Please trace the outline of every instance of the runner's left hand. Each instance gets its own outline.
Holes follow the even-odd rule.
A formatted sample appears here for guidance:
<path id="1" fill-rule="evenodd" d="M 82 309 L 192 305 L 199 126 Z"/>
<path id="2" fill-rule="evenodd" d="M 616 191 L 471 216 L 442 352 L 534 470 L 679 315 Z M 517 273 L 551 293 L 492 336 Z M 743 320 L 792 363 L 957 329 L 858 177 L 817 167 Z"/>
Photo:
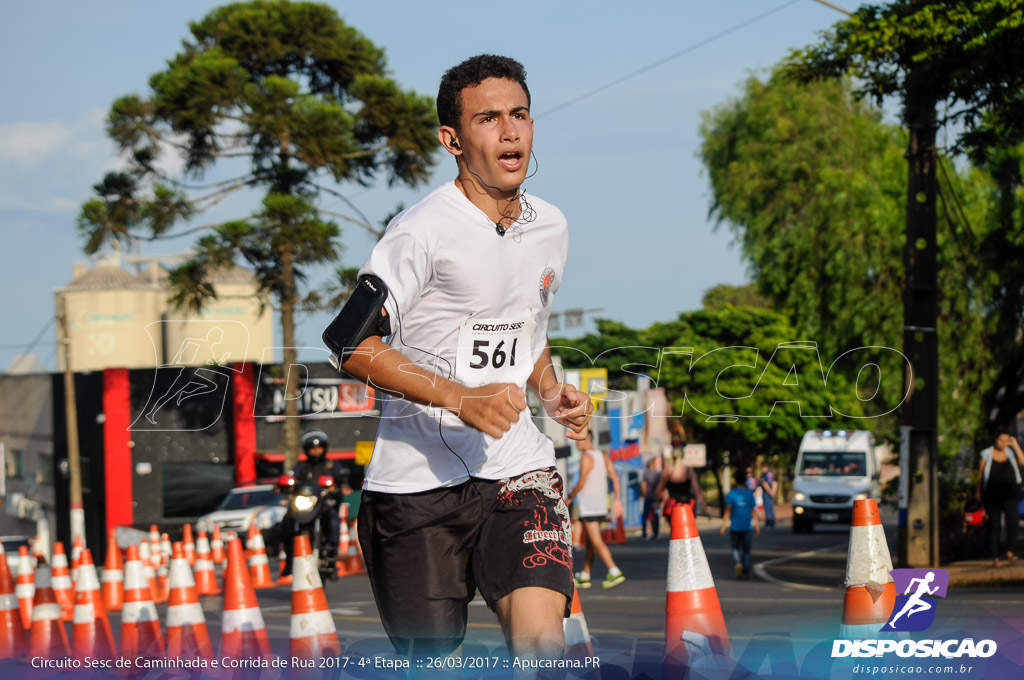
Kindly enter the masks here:
<path id="1" fill-rule="evenodd" d="M 593 405 L 588 394 L 578 390 L 570 384 L 564 383 L 557 383 L 539 395 L 548 416 L 561 425 L 567 427 L 566 436 L 571 439 L 578 441 L 584 439 L 587 433 L 587 427 L 593 411 Z"/>

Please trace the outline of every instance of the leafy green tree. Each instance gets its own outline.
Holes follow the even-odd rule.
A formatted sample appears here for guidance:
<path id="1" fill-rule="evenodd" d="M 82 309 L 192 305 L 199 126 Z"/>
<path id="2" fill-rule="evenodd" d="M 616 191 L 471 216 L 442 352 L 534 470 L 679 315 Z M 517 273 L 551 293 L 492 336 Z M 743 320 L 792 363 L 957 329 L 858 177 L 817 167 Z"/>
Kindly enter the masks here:
<path id="1" fill-rule="evenodd" d="M 606 367 L 612 388 L 629 389 L 639 373 L 646 373 L 669 396 L 674 418 L 680 418 L 692 441 L 707 443 L 710 468 L 719 469 L 725 462 L 723 452 L 729 452 L 731 465 L 750 465 L 758 455 L 775 456 L 782 466 L 791 465 L 802 434 L 810 428 L 865 428 L 868 402 L 877 414 L 893 409 L 898 401 L 898 394 L 871 399 L 877 385 L 866 379 L 857 384 L 860 366 L 856 358 L 835 364 L 800 337 L 782 313 L 773 310 L 736 306 L 682 313 L 676 321 L 659 323 L 638 331 L 616 322 L 599 319 L 597 332 L 569 341 L 552 340 L 552 353 L 561 357 L 566 368 Z"/>
<path id="2" fill-rule="evenodd" d="M 946 126 L 954 147 L 979 152 L 1003 145 L 1007 139 L 1024 139 L 1024 71 L 1018 66 L 1024 62 L 1024 2 L 1020 0 L 895 0 L 887 4 L 863 5 L 847 20 L 835 24 L 819 43 L 794 52 L 785 63 L 786 72 L 804 80 L 854 75 L 859 95 L 878 100 L 895 95 L 903 104 L 906 123 Z M 924 105 L 924 114 L 930 102 L 931 115 L 918 119 L 914 106 Z"/>
<path id="3" fill-rule="evenodd" d="M 756 284 L 747 284 L 740 286 L 725 284 L 719 284 L 707 290 L 702 299 L 702 306 L 706 309 L 718 309 L 724 307 L 736 307 L 740 306 L 764 309 L 773 308 L 770 300 L 758 292 Z"/>
<path id="4" fill-rule="evenodd" d="M 383 177 L 390 184 L 417 185 L 427 180 L 434 162 L 436 117 L 431 99 L 402 89 L 388 75 L 383 51 L 339 18 L 332 8 L 315 3 L 266 2 L 233 3 L 216 9 L 190 27 L 191 36 L 165 69 L 151 76 L 148 96 L 127 95 L 113 102 L 106 131 L 130 160 L 125 170 L 109 174 L 96 188 L 97 197 L 83 204 L 78 225 L 89 254 L 113 242 L 131 246 L 140 240 L 182 235 L 171 229 L 241 188 L 263 192 L 262 207 L 251 216 L 193 230 L 203 232 L 196 245 L 197 256 L 172 272 L 173 300 L 182 307 L 197 310 L 215 295 L 209 280 L 210 270 L 243 260 L 255 271 L 261 296 L 280 309 L 288 390 L 284 434 L 286 466 L 294 464 L 298 454 L 297 374 L 295 365 L 295 312 L 324 302 L 314 293 L 303 294 L 301 287 L 310 266 L 337 260 L 340 251 L 338 218 L 379 233 L 335 185 L 345 183 L 366 186 Z M 183 161 L 181 177 L 166 175 L 157 162 L 167 150 Z M 316 207 L 324 194 L 341 199 L 349 207 L 347 213 L 333 213 Z M 242 174 L 227 180 L 202 184 L 203 177 L 217 165 Z"/>
<path id="5" fill-rule="evenodd" d="M 712 217 L 734 231 L 760 291 L 781 309 L 791 311 L 794 325 L 831 354 L 864 344 L 892 344 L 900 339 L 901 325 L 899 295 L 902 273 L 902 221 L 904 197 L 903 138 L 897 127 L 883 124 L 879 112 L 855 100 L 845 82 L 832 79 L 807 88 L 773 74 L 766 82 L 752 77 L 745 83 L 740 97 L 703 116 L 701 154 L 712 185 Z"/>
<path id="6" fill-rule="evenodd" d="M 902 303 L 905 196 L 905 134 L 896 126 L 883 123 L 880 112 L 855 97 L 849 81 L 834 78 L 803 86 L 776 73 L 767 80 L 748 79 L 741 96 L 704 117 L 702 153 L 714 193 L 712 215 L 735 232 L 760 288 L 789 318 L 801 336 L 818 342 L 824 356 L 835 357 L 852 348 L 867 346 L 902 348 Z M 943 425 L 942 447 L 948 459 L 972 440 L 981 420 L 983 395 L 991 374 L 980 348 L 986 345 L 984 305 L 979 298 L 985 275 L 970 244 L 982 238 L 991 223 L 988 217 L 992 184 L 985 174 L 969 168 L 957 171 L 947 159 L 941 159 L 942 197 L 950 196 L 948 210 L 941 213 L 939 235 L 941 372 L 940 415 Z M 882 354 L 886 394 L 902 394 L 898 356 L 887 352 Z M 897 420 L 894 413 L 875 424 L 876 433 L 895 440 Z"/>
<path id="7" fill-rule="evenodd" d="M 1009 271 L 1005 265 L 988 271 L 993 254 L 983 254 L 982 274 L 990 274 L 988 287 L 973 281 L 956 293 L 967 302 L 948 300 L 949 288 L 934 283 L 934 266 L 963 265 L 941 254 L 943 235 L 937 228 L 937 218 L 955 211 L 956 195 L 941 196 L 942 165 L 937 156 L 937 130 L 945 129 L 951 150 L 968 150 L 974 158 L 993 161 L 992 152 L 1017 146 L 1024 138 L 1024 71 L 1018 66 L 1024 59 L 1024 0 L 895 0 L 887 5 L 864 5 L 849 19 L 835 25 L 819 43 L 793 53 L 785 66 L 787 73 L 805 81 L 852 74 L 862 96 L 899 98 L 907 134 L 906 296 L 907 325 L 934 326 L 935 290 L 946 295 L 938 301 L 944 309 L 989 306 L 988 326 L 1002 329 L 1000 337 L 990 333 L 978 344 L 973 321 L 964 326 L 968 336 L 936 345 L 935 334 L 907 332 L 903 343 L 914 364 L 920 394 L 908 409 L 908 422 L 923 433 L 933 426 L 931 398 L 937 392 L 940 412 L 952 393 L 987 394 L 992 413 L 999 413 L 998 403 L 1008 397 L 1000 417 L 1005 423 L 1024 403 L 1019 393 L 1021 366 L 999 366 L 998 383 L 986 387 L 987 367 L 978 363 L 993 358 L 1020 361 L 1021 353 L 1003 349 L 956 366 L 946 354 L 953 347 L 997 347 L 1016 342 L 1021 329 L 1019 280 L 992 280 Z M 915 453 L 910 468 L 930 475 L 934 460 L 920 461 Z M 951 368 L 962 378 L 973 377 L 976 384 L 948 383 Z M 937 354 L 940 379 L 933 383 L 934 362 L 927 357 Z M 961 232 L 980 229 L 979 225 L 966 219 Z M 946 232 L 962 242 L 970 243 L 963 233 Z M 1002 242 L 1000 237 L 977 241 L 991 245 Z M 946 434 L 958 435 L 962 430 L 940 428 Z M 978 297 L 996 299 L 990 306 Z M 916 491 L 910 488 L 912 509 Z M 922 450 L 912 442 L 911 451 Z"/>
<path id="8" fill-rule="evenodd" d="M 986 329 L 992 369 L 995 373 L 992 386 L 986 393 L 985 411 L 995 423 L 1005 425 L 1024 409 L 1024 395 L 1019 388 L 1024 382 L 1024 343 L 1020 342 L 1024 312 L 1024 180 L 1024 142 L 987 149 L 979 163 L 991 174 L 994 183 L 991 221 L 993 228 L 968 243 L 968 247 L 977 248 L 981 254 L 980 265 L 986 273 L 986 289 L 981 293 L 987 314 Z"/>

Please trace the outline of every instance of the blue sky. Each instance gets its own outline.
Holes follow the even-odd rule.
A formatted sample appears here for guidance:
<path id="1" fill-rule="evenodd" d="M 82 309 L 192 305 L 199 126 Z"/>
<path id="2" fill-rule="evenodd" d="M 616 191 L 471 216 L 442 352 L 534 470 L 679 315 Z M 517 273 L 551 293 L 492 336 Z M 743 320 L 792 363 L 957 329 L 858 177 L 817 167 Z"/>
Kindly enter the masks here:
<path id="1" fill-rule="evenodd" d="M 843 15 L 812 0 L 748 0 L 568 3 L 525 0 L 514 4 L 470 2 L 423 3 L 376 0 L 372 2 L 329 2 L 345 20 L 386 51 L 391 74 L 403 87 L 434 96 L 441 72 L 470 55 L 489 51 L 518 58 L 527 67 L 532 95 L 538 172 L 524 187 L 560 207 L 570 220 L 570 260 L 554 310 L 604 308 L 600 315 L 641 327 L 699 307 L 703 291 L 718 283 L 744 283 L 746 269 L 727 229 L 715 230 L 707 218 L 711 195 L 698 157 L 700 115 L 738 95 L 738 85 L 752 72 L 764 72 L 794 48 L 807 45 Z M 104 173 L 119 166 L 119 160 L 103 129 L 105 115 L 114 98 L 129 93 L 145 94 L 147 82 L 179 49 L 189 23 L 222 3 L 188 0 L 173 2 L 34 0 L 0 7 L 0 91 L 5 92 L 0 114 L 0 314 L 0 371 L 32 341 L 54 315 L 53 289 L 70 281 L 72 262 L 86 260 L 74 226 L 78 208 Z M 411 204 L 428 190 L 339 187 L 375 223 L 400 203 Z M 256 195 L 239 195 L 196 219 L 195 225 L 247 215 L 257 204 Z M 344 264 L 355 266 L 362 262 L 375 239 L 357 228 L 343 226 Z M 768 16 L 611 87 L 605 85 L 767 12 Z M 297 329 L 300 342 L 317 346 L 328 315 L 304 316 Z M 51 328 L 35 349 L 47 369 L 55 368 L 55 332 Z M 187 251 L 194 235 L 145 248 L 141 254 Z M 446 157 L 438 164 L 432 186 L 454 177 L 454 163 Z M 601 87 L 600 93 L 554 111 L 562 104 Z M 340 199 L 327 199 L 324 208 L 341 211 Z M 313 283 L 324 281 L 327 269 L 314 272 Z M 837 3 L 852 11 L 856 3 Z"/>

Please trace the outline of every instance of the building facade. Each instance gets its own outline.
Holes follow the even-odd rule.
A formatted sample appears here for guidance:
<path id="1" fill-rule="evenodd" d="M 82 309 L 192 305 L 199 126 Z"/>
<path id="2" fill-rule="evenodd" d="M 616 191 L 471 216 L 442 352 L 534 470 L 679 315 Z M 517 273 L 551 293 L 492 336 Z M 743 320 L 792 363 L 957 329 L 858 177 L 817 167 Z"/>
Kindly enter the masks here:
<path id="1" fill-rule="evenodd" d="M 123 268 L 120 257 L 107 257 L 91 268 L 76 264 L 71 282 L 55 290 L 58 311 L 62 302 L 66 311 L 72 370 L 78 372 L 101 370 L 110 367 L 133 368 L 152 368 L 164 365 L 193 365 L 272 361 L 267 354 L 273 347 L 273 316 L 268 306 L 261 306 L 255 276 L 238 266 L 211 272 L 210 281 L 216 295 L 199 313 L 175 309 L 170 299 L 168 270 L 159 259 L 137 260 L 138 272 Z M 64 371 L 64 352 L 58 352 L 58 371 Z M 58 343 L 62 332 L 59 323 L 56 329 Z"/>

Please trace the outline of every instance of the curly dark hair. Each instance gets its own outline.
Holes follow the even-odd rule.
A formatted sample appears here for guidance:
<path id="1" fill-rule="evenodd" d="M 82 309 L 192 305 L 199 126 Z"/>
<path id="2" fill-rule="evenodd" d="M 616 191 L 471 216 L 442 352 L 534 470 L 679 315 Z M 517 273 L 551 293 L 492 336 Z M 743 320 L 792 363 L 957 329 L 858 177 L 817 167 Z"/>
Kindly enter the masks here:
<path id="1" fill-rule="evenodd" d="M 518 61 L 507 57 L 485 54 L 481 54 L 470 58 L 451 68 L 444 73 L 441 80 L 436 101 L 436 106 L 440 124 L 458 129 L 462 111 L 462 92 L 465 88 L 478 85 L 487 78 L 503 78 L 516 81 L 524 90 L 529 106 L 530 94 L 526 81 L 526 71 Z"/>

